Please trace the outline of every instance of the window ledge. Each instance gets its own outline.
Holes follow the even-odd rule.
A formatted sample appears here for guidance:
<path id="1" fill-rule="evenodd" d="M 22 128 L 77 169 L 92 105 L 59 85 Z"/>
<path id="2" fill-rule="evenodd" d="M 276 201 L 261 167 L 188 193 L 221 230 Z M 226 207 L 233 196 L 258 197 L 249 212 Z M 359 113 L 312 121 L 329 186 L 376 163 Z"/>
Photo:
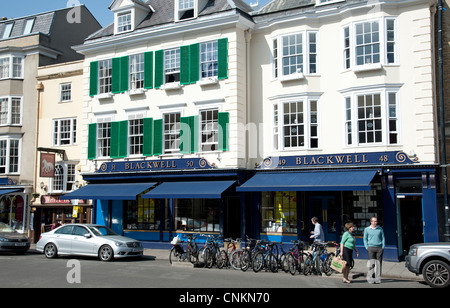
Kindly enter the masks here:
<path id="1" fill-rule="evenodd" d="M 199 86 L 204 86 L 216 84 L 218 83 L 218 78 L 217 76 L 214 76 L 210 77 L 204 78 L 198 81 L 197 84 L 201 85 Z"/>
<path id="2" fill-rule="evenodd" d="M 304 74 L 302 72 L 298 72 L 293 74 L 282 76 L 279 78 L 281 82 L 296 80 L 301 80 L 305 78 Z"/>
<path id="3" fill-rule="evenodd" d="M 137 89 L 129 90 L 128 93 L 130 96 L 145 94 L 143 93 L 145 92 L 144 89 L 140 88 L 141 89 Z"/>
<path id="4" fill-rule="evenodd" d="M 108 99 L 114 96 L 113 95 L 112 93 L 104 93 L 96 95 L 93 97 L 99 100 Z"/>
<path id="5" fill-rule="evenodd" d="M 381 70 L 383 67 L 381 63 L 376 63 L 374 64 L 369 64 L 357 66 L 352 70 L 356 73 L 361 72 L 362 72 L 378 70 Z"/>
<path id="6" fill-rule="evenodd" d="M 170 82 L 172 83 L 168 83 L 161 86 L 161 90 L 162 89 L 166 91 L 176 90 L 181 88 L 181 86 L 180 82 Z"/>

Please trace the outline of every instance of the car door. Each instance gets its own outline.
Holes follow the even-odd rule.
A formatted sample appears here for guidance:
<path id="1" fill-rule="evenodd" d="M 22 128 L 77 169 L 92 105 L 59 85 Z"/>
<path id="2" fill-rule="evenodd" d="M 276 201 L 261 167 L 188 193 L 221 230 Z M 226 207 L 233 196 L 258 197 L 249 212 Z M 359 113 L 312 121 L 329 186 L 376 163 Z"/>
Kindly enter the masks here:
<path id="1" fill-rule="evenodd" d="M 72 241 L 72 253 L 75 254 L 86 255 L 90 255 L 95 254 L 94 249 L 94 238 L 92 235 L 85 227 L 81 226 L 75 226 L 75 228 L 73 234 L 74 235 Z"/>
<path id="2" fill-rule="evenodd" d="M 68 225 L 60 228 L 54 232 L 54 241 L 57 246 L 58 250 L 58 253 L 65 254 L 69 254 L 71 253 L 71 249 L 73 236 L 73 230 L 74 226 L 72 225 Z"/>

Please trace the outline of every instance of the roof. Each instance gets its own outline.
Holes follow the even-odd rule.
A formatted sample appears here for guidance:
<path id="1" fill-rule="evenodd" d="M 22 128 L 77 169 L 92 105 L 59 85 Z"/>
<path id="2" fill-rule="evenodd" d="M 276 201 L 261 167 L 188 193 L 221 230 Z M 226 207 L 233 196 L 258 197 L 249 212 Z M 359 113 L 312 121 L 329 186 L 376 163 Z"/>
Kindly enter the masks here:
<path id="1" fill-rule="evenodd" d="M 26 21 L 30 19 L 34 19 L 34 24 L 32 28 L 31 34 L 41 33 L 46 34 L 50 34 L 52 24 L 54 19 L 55 12 L 49 12 L 45 13 L 12 19 L 8 19 L 0 22 L 0 39 L 1 41 L 7 24 L 13 24 L 13 27 L 10 36 L 6 39 L 10 39 L 18 37 L 23 36 L 23 33 L 25 26 Z"/>
<path id="2" fill-rule="evenodd" d="M 149 0 L 144 3 L 150 6 L 154 9 L 154 12 L 150 11 L 146 18 L 138 25 L 137 25 L 135 30 L 138 30 L 146 28 L 154 27 L 175 22 L 174 15 L 174 0 L 169 1 L 167 0 Z M 238 10 L 243 13 L 248 14 L 252 13 L 252 8 L 242 0 L 209 0 L 204 9 L 199 12 L 198 17 L 200 17 L 217 13 L 234 10 Z M 91 40 L 114 35 L 114 23 L 111 24 L 98 31 L 86 39 Z"/>

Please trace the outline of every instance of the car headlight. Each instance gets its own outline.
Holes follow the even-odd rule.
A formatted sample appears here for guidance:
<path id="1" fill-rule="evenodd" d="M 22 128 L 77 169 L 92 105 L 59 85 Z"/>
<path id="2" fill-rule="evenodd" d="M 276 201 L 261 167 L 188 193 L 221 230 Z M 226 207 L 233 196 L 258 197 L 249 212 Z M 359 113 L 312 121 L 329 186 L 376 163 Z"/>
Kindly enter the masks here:
<path id="1" fill-rule="evenodd" d="M 416 248 L 411 248 L 409 252 L 409 255 L 412 256 L 417 256 L 417 253 L 418 249 Z"/>
<path id="2" fill-rule="evenodd" d="M 115 245 L 118 247 L 120 247 L 124 245 L 123 243 L 119 242 L 115 242 Z"/>
<path id="3" fill-rule="evenodd" d="M 1 237 L 0 238 L 0 242 L 9 242 L 9 239 Z"/>

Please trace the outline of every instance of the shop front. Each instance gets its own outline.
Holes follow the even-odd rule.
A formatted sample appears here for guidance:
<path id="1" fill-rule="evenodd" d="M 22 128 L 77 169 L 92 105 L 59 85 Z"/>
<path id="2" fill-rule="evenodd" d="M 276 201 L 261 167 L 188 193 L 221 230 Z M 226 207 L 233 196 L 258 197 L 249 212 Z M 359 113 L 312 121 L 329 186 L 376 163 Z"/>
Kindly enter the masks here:
<path id="1" fill-rule="evenodd" d="M 210 164 L 205 160 L 201 159 L 184 159 L 149 161 L 104 163 L 96 173 L 83 175 L 84 180 L 90 184 L 62 197 L 66 199 L 93 199 L 93 222 L 108 226 L 119 234 L 147 242 L 170 242 L 174 236 L 182 236 L 187 233 L 206 234 L 212 234 L 236 238 L 241 236 L 240 214 L 242 205 L 240 195 L 236 193 L 235 187 L 245 176 L 245 172 L 237 170 L 221 170 Z"/>
<path id="2" fill-rule="evenodd" d="M 0 222 L 7 224 L 19 232 L 25 232 L 29 229 L 27 223 L 29 216 L 29 209 L 27 205 L 29 196 L 24 192 L 29 190 L 28 188 L 17 184 L 15 181 L 9 178 L 0 178 Z"/>
<path id="3" fill-rule="evenodd" d="M 383 152 L 346 155 L 304 156 L 269 158 L 259 165 L 250 179 L 238 187 L 237 191 L 252 195 L 254 213 L 259 216 L 253 229 L 256 236 L 265 239 L 287 242 L 298 238 L 310 242 L 310 234 L 314 227 L 311 222 L 311 217 L 317 217 L 324 230 L 326 241 L 339 241 L 344 231 L 344 224 L 352 220 L 357 227 L 356 233 L 358 249 L 362 258 L 368 258 L 363 243 L 364 228 L 368 226 L 371 217 L 377 217 L 379 223 L 384 229 L 386 244 L 384 258 L 388 260 L 397 261 L 403 258 L 412 243 L 439 241 L 436 196 L 436 166 L 422 166 L 415 157 L 411 159 L 401 152 Z"/>
<path id="4" fill-rule="evenodd" d="M 47 232 L 53 229 L 54 227 L 69 223 L 90 223 L 92 218 L 92 205 L 89 200 L 83 200 L 83 199 L 73 202 L 69 200 L 62 200 L 60 195 L 44 195 L 39 198 L 40 203 L 35 202 L 32 207 L 34 237 L 34 241 L 37 242 L 41 233 Z"/>

